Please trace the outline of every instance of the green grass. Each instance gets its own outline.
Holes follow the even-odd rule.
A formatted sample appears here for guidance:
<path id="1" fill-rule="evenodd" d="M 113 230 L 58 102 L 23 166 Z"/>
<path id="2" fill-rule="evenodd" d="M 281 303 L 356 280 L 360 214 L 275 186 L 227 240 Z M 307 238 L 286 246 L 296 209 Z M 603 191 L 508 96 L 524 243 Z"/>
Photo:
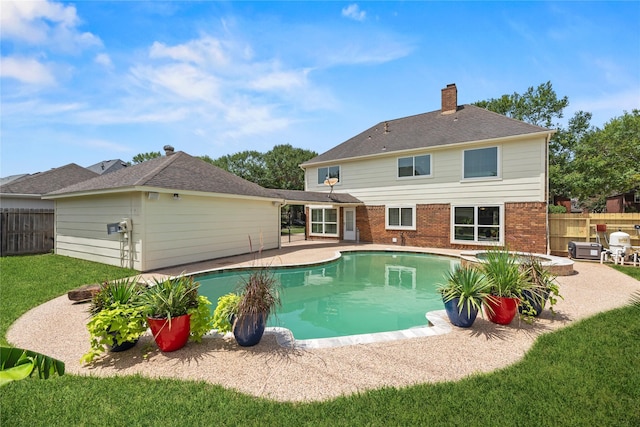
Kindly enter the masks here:
<path id="1" fill-rule="evenodd" d="M 50 254 L 41 255 L 6 257 L 0 257 L 0 299 L 1 303 L 0 318 L 0 343 L 6 344 L 6 333 L 9 326 L 21 315 L 31 308 L 64 294 L 70 290 L 89 284 L 135 275 L 137 271 Z"/>
<path id="2" fill-rule="evenodd" d="M 165 426 L 254 425 L 303 426 L 404 425 L 527 426 L 638 426 L 640 422 L 640 310 L 630 306 L 597 315 L 556 332 L 542 336 L 519 363 L 490 374 L 477 375 L 458 382 L 416 386 L 399 389 L 387 388 L 318 403 L 300 404 L 274 402 L 248 396 L 203 382 L 147 379 L 139 376 L 96 378 L 66 375 L 45 380 L 31 379 L 12 383 L 0 389 L 0 425 L 23 426 L 73 425 L 92 426 L 144 426 L 157 424 Z M 20 313 L 13 312 L 8 318 L 16 318 Z M 3 277 L 3 311 L 5 282 Z"/>
<path id="3" fill-rule="evenodd" d="M 292 226 L 290 230 L 292 235 L 295 234 L 302 234 L 305 232 L 305 228 L 302 226 Z M 287 228 L 282 228 L 281 231 L 281 236 L 285 236 L 289 234 L 289 229 Z"/>
<path id="4" fill-rule="evenodd" d="M 632 277 L 636 279 L 636 280 L 640 280 L 640 267 L 636 266 L 627 266 L 617 265 L 613 264 L 615 265 L 611 265 L 611 267 Z"/>

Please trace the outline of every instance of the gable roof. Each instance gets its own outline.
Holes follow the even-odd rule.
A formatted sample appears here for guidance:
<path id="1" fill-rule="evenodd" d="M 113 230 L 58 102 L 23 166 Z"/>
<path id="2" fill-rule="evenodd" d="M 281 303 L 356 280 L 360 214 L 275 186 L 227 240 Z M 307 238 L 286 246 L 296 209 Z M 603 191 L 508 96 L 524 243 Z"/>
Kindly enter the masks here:
<path id="1" fill-rule="evenodd" d="M 109 173 L 114 172 L 123 168 L 128 167 L 127 163 L 119 159 L 115 159 L 113 160 L 106 160 L 87 167 L 90 170 L 99 174 Z"/>
<path id="2" fill-rule="evenodd" d="M 125 191 L 140 191 L 140 187 L 161 188 L 175 190 L 230 194 L 256 197 L 277 198 L 271 191 L 181 151 L 177 151 L 173 155 L 159 157 L 109 173 L 98 176 L 94 178 L 47 194 L 47 196 L 68 196 L 80 193 L 88 193 L 110 191 L 116 192 Z"/>
<path id="3" fill-rule="evenodd" d="M 6 194 L 37 195 L 39 196 L 74 184 L 86 181 L 99 175 L 76 164 L 72 163 L 64 166 L 52 169 L 48 171 L 24 176 L 14 180 L 0 187 L 0 193 Z"/>
<path id="4" fill-rule="evenodd" d="M 473 105 L 466 104 L 458 107 L 455 112 L 444 114 L 440 110 L 388 121 L 381 122 L 326 152 L 302 164 L 302 168 L 313 164 L 376 155 L 383 155 L 391 152 L 443 146 L 462 143 L 540 133 L 548 134 L 554 131 L 504 116 Z"/>

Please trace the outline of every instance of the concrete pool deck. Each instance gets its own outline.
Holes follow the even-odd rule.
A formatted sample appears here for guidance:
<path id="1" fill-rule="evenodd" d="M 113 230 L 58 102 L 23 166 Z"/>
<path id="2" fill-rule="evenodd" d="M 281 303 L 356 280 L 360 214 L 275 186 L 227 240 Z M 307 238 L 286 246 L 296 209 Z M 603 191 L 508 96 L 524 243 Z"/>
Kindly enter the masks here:
<path id="1" fill-rule="evenodd" d="M 44 353 L 65 362 L 67 373 L 78 375 L 109 376 L 138 374 L 153 378 L 163 377 L 205 381 L 255 396 L 281 401 L 317 401 L 384 387 L 402 387 L 415 384 L 457 380 L 476 373 L 493 371 L 519 361 L 530 348 L 539 335 L 567 326 L 581 319 L 627 304 L 633 292 L 640 290 L 640 282 L 598 262 L 578 262 L 574 266 L 577 275 L 557 277 L 564 300 L 557 302 L 555 319 L 546 309 L 534 325 L 528 325 L 516 319 L 508 326 L 497 325 L 479 317 L 470 329 L 452 327 L 444 334 L 326 348 L 284 347 L 277 343 L 277 334 L 266 334 L 256 347 L 240 348 L 232 338 L 213 336 L 204 339 L 202 343 L 189 343 L 183 349 L 169 353 L 159 352 L 150 335 L 144 335 L 134 349 L 120 353 L 107 353 L 91 365 L 83 365 L 78 361 L 89 348 L 89 336 L 85 326 L 88 320 L 87 305 L 75 303 L 63 295 L 31 310 L 15 322 L 7 333 L 7 340 L 13 345 Z M 252 255 L 221 259 L 158 271 L 153 274 L 177 275 L 183 272 L 194 273 L 213 269 L 262 265 L 283 265 L 319 262 L 334 258 L 338 250 L 407 250 L 457 256 L 461 251 L 365 244 L 346 245 L 335 242 L 298 242 L 285 245 L 279 250 L 265 251 L 257 261 Z M 432 312 L 444 322 L 449 323 L 443 312 Z"/>

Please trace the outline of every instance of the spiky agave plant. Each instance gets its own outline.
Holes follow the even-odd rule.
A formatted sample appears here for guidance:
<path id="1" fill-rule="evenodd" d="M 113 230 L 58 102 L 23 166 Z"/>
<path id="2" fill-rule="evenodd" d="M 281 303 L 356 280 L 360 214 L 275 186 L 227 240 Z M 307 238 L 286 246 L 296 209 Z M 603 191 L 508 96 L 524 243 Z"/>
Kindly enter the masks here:
<path id="1" fill-rule="evenodd" d="M 483 302 L 492 298 L 490 294 L 490 284 L 487 280 L 484 274 L 472 266 L 465 266 L 459 265 L 453 270 L 446 274 L 446 283 L 438 286 L 437 290 L 442 296 L 445 303 L 459 297 L 457 306 L 460 315 L 466 306 L 468 312 L 479 311 Z"/>

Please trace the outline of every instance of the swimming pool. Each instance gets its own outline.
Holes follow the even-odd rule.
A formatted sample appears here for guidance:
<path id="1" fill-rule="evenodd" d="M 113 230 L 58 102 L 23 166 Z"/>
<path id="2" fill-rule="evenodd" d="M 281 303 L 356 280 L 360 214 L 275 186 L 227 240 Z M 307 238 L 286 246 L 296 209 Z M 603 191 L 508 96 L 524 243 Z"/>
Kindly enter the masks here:
<path id="1" fill-rule="evenodd" d="M 458 259 L 436 255 L 401 252 L 379 252 L 360 251 L 356 252 L 345 252 L 337 260 L 317 265 L 271 269 L 280 282 L 282 306 L 274 316 L 270 316 L 268 326 L 276 326 L 289 329 L 297 340 L 337 337 L 401 330 L 427 325 L 425 312 L 443 309 L 442 299 L 436 291 L 437 284 L 443 281 L 444 275 L 459 263 Z M 198 291 L 213 302 L 212 311 L 219 297 L 236 289 L 242 278 L 249 274 L 246 269 L 217 272 L 196 276 L 201 285 Z"/>

